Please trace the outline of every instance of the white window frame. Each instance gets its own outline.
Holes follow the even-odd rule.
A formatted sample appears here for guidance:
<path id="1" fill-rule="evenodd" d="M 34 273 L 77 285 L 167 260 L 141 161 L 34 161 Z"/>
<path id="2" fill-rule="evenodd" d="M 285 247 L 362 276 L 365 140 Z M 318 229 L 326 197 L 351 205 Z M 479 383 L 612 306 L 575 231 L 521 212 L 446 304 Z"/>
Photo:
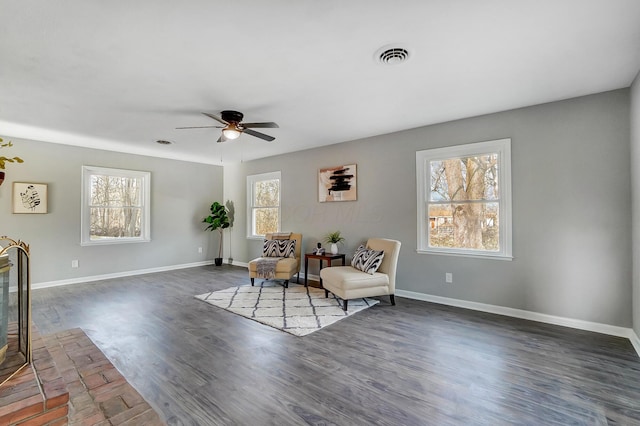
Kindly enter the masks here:
<path id="1" fill-rule="evenodd" d="M 420 151 L 416 151 L 417 205 L 417 252 L 425 254 L 438 254 L 507 260 L 512 260 L 512 214 L 511 191 L 511 139 L 503 139 Z M 429 247 L 429 231 L 428 218 L 430 187 L 430 161 L 489 154 L 498 153 L 499 209 L 499 251 L 477 250 L 455 248 Z"/>
<path id="2" fill-rule="evenodd" d="M 82 166 L 82 185 L 81 208 L 81 246 L 87 246 L 147 242 L 151 242 L 150 223 L 151 210 L 150 195 L 150 182 L 151 176 L 150 172 L 138 171 L 103 167 L 91 166 Z M 94 175 L 102 175 L 133 178 L 142 179 L 142 190 L 141 199 L 142 203 L 141 226 L 141 233 L 140 237 L 128 237 L 108 238 L 96 240 L 91 240 L 90 231 L 90 213 L 91 187 L 91 177 Z"/>
<path id="3" fill-rule="evenodd" d="M 259 235 L 254 233 L 254 229 L 253 208 L 259 208 L 253 205 L 255 185 L 260 181 L 273 180 L 279 180 L 278 202 L 278 206 L 259 206 L 262 207 L 278 207 L 278 226 L 277 232 L 280 232 L 281 228 L 282 211 L 281 206 L 282 182 L 280 171 L 274 171 L 260 174 L 247 176 L 247 239 L 264 239 L 264 235 Z"/>

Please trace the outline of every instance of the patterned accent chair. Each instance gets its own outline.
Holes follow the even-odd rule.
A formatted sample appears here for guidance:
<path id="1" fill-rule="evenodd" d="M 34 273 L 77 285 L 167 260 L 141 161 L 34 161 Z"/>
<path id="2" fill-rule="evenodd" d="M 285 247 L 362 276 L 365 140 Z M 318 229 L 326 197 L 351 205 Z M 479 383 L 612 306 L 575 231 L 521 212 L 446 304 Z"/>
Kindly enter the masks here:
<path id="1" fill-rule="evenodd" d="M 302 234 L 298 233 L 291 233 L 289 237 L 285 237 L 283 238 L 294 240 L 296 241 L 295 248 L 295 257 L 286 257 L 278 260 L 275 267 L 275 274 L 271 277 L 263 277 L 259 272 L 259 264 L 262 260 L 271 258 L 259 257 L 250 261 L 248 266 L 251 285 L 254 286 L 255 278 L 271 279 L 284 280 L 284 287 L 287 288 L 289 281 L 294 277 L 292 276 L 297 275 L 297 281 L 299 284 L 299 274 L 301 266 L 302 240 Z M 279 239 L 283 239 L 282 233 L 278 234 L 265 234 L 265 240 Z"/>
<path id="2" fill-rule="evenodd" d="M 395 299 L 394 295 L 395 289 L 396 269 L 401 245 L 401 241 L 379 238 L 370 238 L 367 242 L 366 248 L 384 252 L 384 256 L 378 270 L 372 274 L 358 270 L 352 266 L 339 266 L 324 268 L 319 272 L 325 292 L 326 298 L 330 292 L 344 300 L 343 310 L 347 311 L 348 300 L 373 296 L 389 295 L 391 304 L 395 306 Z"/>

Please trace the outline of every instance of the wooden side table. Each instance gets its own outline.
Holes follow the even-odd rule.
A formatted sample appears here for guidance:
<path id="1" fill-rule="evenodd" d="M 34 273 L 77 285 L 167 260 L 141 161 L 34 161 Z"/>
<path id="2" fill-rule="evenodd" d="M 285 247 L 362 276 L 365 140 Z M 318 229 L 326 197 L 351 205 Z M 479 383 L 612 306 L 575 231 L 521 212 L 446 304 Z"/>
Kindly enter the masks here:
<path id="1" fill-rule="evenodd" d="M 322 254 L 306 253 L 305 256 L 305 279 L 304 284 L 306 288 L 308 285 L 308 277 L 307 273 L 308 269 L 308 259 L 318 259 L 320 263 L 319 264 L 320 271 L 323 266 L 323 261 L 327 261 L 327 266 L 330 267 L 333 260 L 340 259 L 342 260 L 342 265 L 345 266 L 345 254 L 334 254 L 328 253 Z M 322 280 L 320 277 L 320 283 L 322 286 Z"/>

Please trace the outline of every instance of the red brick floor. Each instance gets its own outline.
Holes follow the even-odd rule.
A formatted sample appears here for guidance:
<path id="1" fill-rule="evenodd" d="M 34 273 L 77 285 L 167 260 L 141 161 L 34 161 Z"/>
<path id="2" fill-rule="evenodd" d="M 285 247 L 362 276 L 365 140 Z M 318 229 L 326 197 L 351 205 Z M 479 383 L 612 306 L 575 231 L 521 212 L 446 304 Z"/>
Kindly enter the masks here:
<path id="1" fill-rule="evenodd" d="M 166 425 L 142 397 L 124 378 L 105 356 L 81 329 L 77 328 L 42 337 L 45 344 L 51 355 L 60 374 L 66 383 L 69 394 L 69 425 L 98 425 L 102 426 L 113 425 Z"/>
<path id="2" fill-rule="evenodd" d="M 67 419 L 69 394 L 64 381 L 60 375 L 52 358 L 34 326 L 32 336 L 32 346 L 33 362 L 20 369 L 15 375 L 0 387 L 0 425 L 18 425 L 25 426 L 48 425 L 67 425 Z M 0 375 L 5 379 L 25 362 L 18 349 L 18 328 L 17 323 L 10 323 L 9 327 L 10 339 L 7 362 L 2 366 Z"/>

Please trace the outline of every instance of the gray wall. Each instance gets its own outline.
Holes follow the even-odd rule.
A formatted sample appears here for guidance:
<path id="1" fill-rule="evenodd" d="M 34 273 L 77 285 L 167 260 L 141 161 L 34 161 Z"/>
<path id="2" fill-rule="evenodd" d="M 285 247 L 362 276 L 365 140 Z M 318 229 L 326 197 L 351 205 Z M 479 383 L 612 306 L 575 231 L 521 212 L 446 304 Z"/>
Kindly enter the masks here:
<path id="1" fill-rule="evenodd" d="M 640 72 L 631 87 L 631 151 L 632 177 L 633 221 L 633 298 L 632 306 L 633 312 L 633 326 L 636 336 L 640 336 L 640 259 L 637 257 L 640 256 L 640 169 L 638 166 L 640 163 Z"/>
<path id="2" fill-rule="evenodd" d="M 14 142 L 10 154 L 22 156 L 26 163 L 7 166 L 5 182 L 0 187 L 0 234 L 24 240 L 31 245 L 32 284 L 47 282 L 200 262 L 216 257 L 217 233 L 204 232 L 204 227 L 200 220 L 209 213 L 209 207 L 213 200 L 222 200 L 223 182 L 222 167 L 192 163 L 10 138 L 3 138 Z M 80 247 L 81 165 L 90 165 L 147 171 L 151 171 L 151 242 L 87 247 Z M 48 202 L 49 214 L 11 214 L 12 181 L 47 183 L 49 193 Z M 71 269 L 72 259 L 79 259 L 79 269 Z M 198 254 L 198 247 L 203 247 L 203 254 Z"/>
<path id="3" fill-rule="evenodd" d="M 371 235 L 402 240 L 397 286 L 403 290 L 490 304 L 623 327 L 631 327 L 632 264 L 631 259 L 631 190 L 629 132 L 629 89 L 624 89 L 595 95 L 451 122 L 253 161 L 225 168 L 225 198 L 234 200 L 237 207 L 233 237 L 234 258 L 245 262 L 260 253 L 261 242 L 246 239 L 246 175 L 278 170 L 282 172 L 283 231 L 302 231 L 307 252 L 329 231 L 341 230 L 347 239 L 344 249 L 348 254 Z M 512 138 L 513 230 L 513 261 L 490 260 L 416 253 L 416 196 L 415 151 L 425 149 L 490 140 Z M 352 163 L 358 165 L 358 202 L 319 203 L 317 199 L 317 172 L 319 168 Z M 445 272 L 453 272 L 453 284 L 444 284 Z"/>
<path id="4" fill-rule="evenodd" d="M 398 275 L 398 289 L 496 305 L 606 324 L 634 328 L 640 335 L 640 297 L 638 273 L 632 276 L 631 233 L 630 99 L 633 99 L 633 157 L 640 157 L 638 91 L 637 80 L 631 97 L 627 89 L 467 119 L 238 164 L 220 167 L 15 139 L 12 152 L 27 160 L 23 165 L 8 165 L 6 182 L 0 187 L 0 233 L 23 239 L 32 245 L 33 283 L 54 281 L 199 262 L 215 257 L 216 235 L 204 232 L 200 222 L 212 201 L 233 200 L 237 208 L 234 230 L 225 234 L 225 251 L 243 263 L 260 254 L 261 241 L 246 240 L 246 175 L 278 170 L 282 172 L 283 229 L 303 232 L 306 252 L 329 231 L 341 230 L 348 241 L 342 249 L 349 254 L 370 235 L 396 238 L 403 242 Z M 416 254 L 415 151 L 424 149 L 504 138 L 512 138 L 513 200 L 513 261 Z M 80 167 L 85 164 L 152 171 L 152 242 L 98 247 L 80 247 Z M 322 203 L 317 202 L 317 169 L 351 162 L 358 164 L 358 202 Z M 49 183 L 49 215 L 11 215 L 11 181 Z M 634 196 L 640 197 L 640 177 L 634 175 Z M 444 272 L 453 272 L 454 284 L 444 284 Z M 80 269 L 71 269 L 71 259 L 79 259 Z M 634 224 L 640 223 L 640 209 L 635 209 Z M 632 319 L 632 280 L 635 289 Z M 196 247 L 204 247 L 204 254 L 198 254 Z"/>

